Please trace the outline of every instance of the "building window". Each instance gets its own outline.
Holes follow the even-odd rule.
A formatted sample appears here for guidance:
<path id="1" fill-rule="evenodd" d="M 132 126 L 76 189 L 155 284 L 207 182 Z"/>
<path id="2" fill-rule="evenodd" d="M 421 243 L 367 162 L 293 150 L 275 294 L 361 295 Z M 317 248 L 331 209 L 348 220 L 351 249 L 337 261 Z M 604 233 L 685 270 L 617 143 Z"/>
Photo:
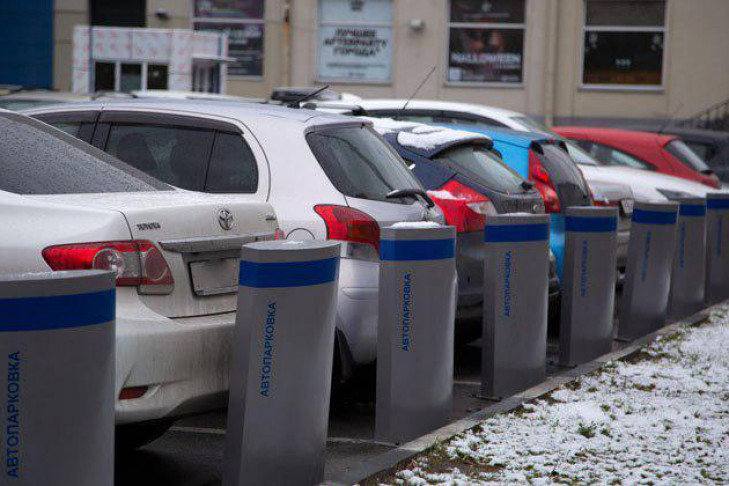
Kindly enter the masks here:
<path id="1" fill-rule="evenodd" d="M 236 59 L 233 63 L 228 64 L 227 71 L 228 76 L 236 76 L 259 77 L 263 76 L 264 42 L 264 0 L 194 0 L 193 27 L 196 30 L 223 32 L 228 35 L 228 55 Z"/>
<path id="2" fill-rule="evenodd" d="M 94 26 L 138 27 L 146 27 L 146 0 L 90 0 L 89 6 L 90 14 L 90 23 Z"/>
<path id="3" fill-rule="evenodd" d="M 392 0 L 319 0 L 318 74 L 320 80 L 344 81 L 369 83 L 388 82 L 391 78 L 393 29 Z"/>
<path id="4" fill-rule="evenodd" d="M 449 44 L 447 82 L 456 83 L 496 83 L 519 84 L 523 81 L 524 38 L 525 28 L 525 0 L 450 0 Z"/>
<path id="5" fill-rule="evenodd" d="M 97 61 L 94 65 L 94 92 L 100 92 L 105 91 L 128 92 L 145 89 L 168 89 L 168 66 L 157 64 L 111 61 Z"/>
<path id="6" fill-rule="evenodd" d="M 587 86 L 632 87 L 660 87 L 663 83 L 663 68 L 665 33 L 665 0 L 585 0 L 584 50 L 582 84 Z"/>

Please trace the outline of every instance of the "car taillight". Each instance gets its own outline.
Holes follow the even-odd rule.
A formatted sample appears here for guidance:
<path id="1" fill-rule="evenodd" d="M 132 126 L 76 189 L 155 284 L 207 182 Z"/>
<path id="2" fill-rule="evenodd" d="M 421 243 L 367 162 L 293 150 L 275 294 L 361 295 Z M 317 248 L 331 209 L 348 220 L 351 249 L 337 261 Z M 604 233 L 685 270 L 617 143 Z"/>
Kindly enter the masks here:
<path id="1" fill-rule="evenodd" d="M 457 232 L 470 232 L 483 230 L 486 216 L 497 214 L 494 206 L 488 198 L 483 195 L 456 181 L 451 180 L 436 191 L 428 191 L 428 194 L 443 212 L 447 223 L 456 227 Z"/>
<path id="2" fill-rule="evenodd" d="M 539 191 L 544 201 L 545 209 L 545 213 L 557 213 L 561 212 L 561 205 L 557 193 L 556 188 L 547 171 L 538 157 L 531 149 L 529 152 L 529 179 L 534 182 L 535 186 Z"/>
<path id="3" fill-rule="evenodd" d="M 44 259 L 52 269 L 57 271 L 70 270 L 113 270 L 117 276 L 116 282 L 117 286 L 137 286 L 141 294 L 170 294 L 175 286 L 171 271 L 162 253 L 152 242 L 144 240 L 127 241 L 84 243 L 60 245 L 45 248 L 42 253 Z"/>
<path id="4" fill-rule="evenodd" d="M 278 228 L 277 227 L 274 231 L 274 240 L 285 240 L 286 238 L 285 232 L 282 230 Z"/>
<path id="5" fill-rule="evenodd" d="M 346 206 L 332 205 L 318 205 L 313 208 L 318 215 L 322 217 L 326 225 L 327 231 L 327 238 L 331 240 L 337 240 L 367 246 L 374 250 L 379 258 L 380 244 L 380 227 L 376 220 L 364 212 Z"/>

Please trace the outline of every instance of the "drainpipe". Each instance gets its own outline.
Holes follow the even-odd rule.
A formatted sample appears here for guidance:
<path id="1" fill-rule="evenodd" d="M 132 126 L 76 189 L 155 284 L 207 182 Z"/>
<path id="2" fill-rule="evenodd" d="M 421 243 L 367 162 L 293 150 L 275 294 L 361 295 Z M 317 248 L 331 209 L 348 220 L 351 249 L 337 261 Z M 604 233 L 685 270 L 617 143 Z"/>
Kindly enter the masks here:
<path id="1" fill-rule="evenodd" d="M 548 47 L 545 80 L 545 105 L 544 110 L 546 123 L 549 127 L 553 126 L 557 93 L 556 78 L 558 59 L 557 52 L 558 48 L 559 26 L 559 0 L 549 0 Z"/>
<path id="2" fill-rule="evenodd" d="M 284 0 L 283 3 L 282 39 L 282 61 L 281 78 L 278 82 L 278 85 L 287 86 L 291 86 L 291 41 L 291 25 L 290 21 L 291 7 L 291 0 Z"/>

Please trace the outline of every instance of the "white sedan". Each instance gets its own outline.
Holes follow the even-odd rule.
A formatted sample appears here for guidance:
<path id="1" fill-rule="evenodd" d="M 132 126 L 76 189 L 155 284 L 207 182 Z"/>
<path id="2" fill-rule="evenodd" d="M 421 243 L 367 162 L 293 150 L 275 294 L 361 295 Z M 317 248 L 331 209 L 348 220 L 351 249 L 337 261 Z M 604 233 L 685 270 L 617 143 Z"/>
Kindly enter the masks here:
<path id="1" fill-rule="evenodd" d="M 114 269 L 117 273 L 116 424 L 135 424 L 119 430 L 118 437 L 137 446 L 164 431 L 174 417 L 223 403 L 228 386 L 229 344 L 235 317 L 239 249 L 246 242 L 272 238 L 278 226 L 272 207 L 266 203 L 177 190 L 56 129 L 25 116 L 0 109 L 0 229 L 0 273 L 18 273 L 73 269 Z"/>

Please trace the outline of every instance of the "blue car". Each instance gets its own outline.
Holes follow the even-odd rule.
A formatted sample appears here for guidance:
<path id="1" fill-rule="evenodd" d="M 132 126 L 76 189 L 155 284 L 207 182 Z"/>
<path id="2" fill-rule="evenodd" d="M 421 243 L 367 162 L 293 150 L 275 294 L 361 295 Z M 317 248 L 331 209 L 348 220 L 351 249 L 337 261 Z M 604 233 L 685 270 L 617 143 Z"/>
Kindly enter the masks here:
<path id="1" fill-rule="evenodd" d="M 443 125 L 449 128 L 480 133 L 489 136 L 493 142 L 493 151 L 500 155 L 504 162 L 523 177 L 533 182 L 544 200 L 545 212 L 550 214 L 550 246 L 556 258 L 558 276 L 562 279 L 562 265 L 564 257 L 564 228 L 565 224 L 564 209 L 570 206 L 593 206 L 592 195 L 580 169 L 568 154 L 564 142 L 542 133 L 517 131 L 513 130 L 471 125 Z"/>

